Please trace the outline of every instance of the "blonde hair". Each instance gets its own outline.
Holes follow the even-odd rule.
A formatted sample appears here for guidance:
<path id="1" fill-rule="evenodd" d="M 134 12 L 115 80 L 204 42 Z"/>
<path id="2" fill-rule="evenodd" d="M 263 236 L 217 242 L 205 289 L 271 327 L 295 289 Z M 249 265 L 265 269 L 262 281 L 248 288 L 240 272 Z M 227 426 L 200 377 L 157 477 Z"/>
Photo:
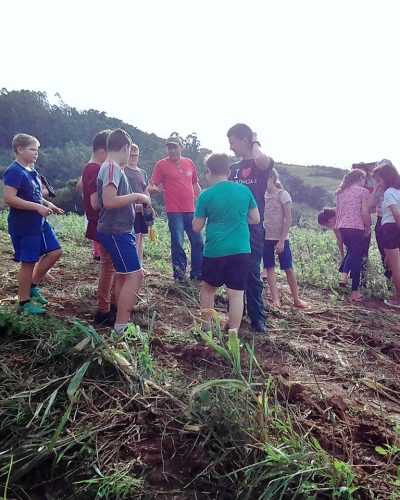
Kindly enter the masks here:
<path id="1" fill-rule="evenodd" d="M 38 146 L 39 148 L 40 144 L 39 141 L 33 136 L 26 134 L 22 133 L 18 133 L 20 134 L 15 135 L 12 141 L 12 147 L 15 154 L 19 153 L 17 148 L 20 147 L 24 148 L 34 144 Z"/>
<path id="2" fill-rule="evenodd" d="M 276 169 L 274 167 L 271 171 L 270 176 L 274 181 L 274 184 L 277 188 L 282 189 L 283 189 L 283 186 L 281 182 L 280 183 L 279 175 Z"/>
<path id="3" fill-rule="evenodd" d="M 131 145 L 131 150 L 133 150 L 139 152 L 139 146 L 137 144 L 133 143 Z"/>
<path id="4" fill-rule="evenodd" d="M 336 192 L 336 194 L 338 194 L 345 190 L 366 177 L 366 175 L 364 171 L 360 169 L 351 169 L 343 178 L 343 179 Z"/>

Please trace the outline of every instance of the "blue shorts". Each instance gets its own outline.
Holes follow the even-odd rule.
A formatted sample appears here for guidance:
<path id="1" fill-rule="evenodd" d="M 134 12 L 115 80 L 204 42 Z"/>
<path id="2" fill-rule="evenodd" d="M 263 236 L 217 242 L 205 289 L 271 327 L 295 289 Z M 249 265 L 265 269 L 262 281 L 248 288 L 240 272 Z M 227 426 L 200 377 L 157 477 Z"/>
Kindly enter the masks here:
<path id="1" fill-rule="evenodd" d="M 279 240 L 264 240 L 263 256 L 263 260 L 264 268 L 266 269 L 275 267 L 275 247 Z M 292 256 L 290 247 L 289 240 L 285 240 L 284 244 L 284 248 L 282 253 L 278 254 L 279 263 L 282 270 L 289 269 L 293 267 L 292 260 Z"/>
<path id="2" fill-rule="evenodd" d="M 16 262 L 35 263 L 39 261 L 41 256 L 61 248 L 60 244 L 52 228 L 48 222 L 44 221 L 41 232 L 33 235 L 10 235 L 14 249 L 15 254 L 14 259 Z"/>
<path id="3" fill-rule="evenodd" d="M 141 266 L 137 252 L 135 239 L 135 235 L 132 233 L 116 234 L 108 234 L 100 232 L 97 232 L 98 240 L 104 247 L 111 257 L 115 272 L 119 274 L 129 274 L 141 270 Z"/>

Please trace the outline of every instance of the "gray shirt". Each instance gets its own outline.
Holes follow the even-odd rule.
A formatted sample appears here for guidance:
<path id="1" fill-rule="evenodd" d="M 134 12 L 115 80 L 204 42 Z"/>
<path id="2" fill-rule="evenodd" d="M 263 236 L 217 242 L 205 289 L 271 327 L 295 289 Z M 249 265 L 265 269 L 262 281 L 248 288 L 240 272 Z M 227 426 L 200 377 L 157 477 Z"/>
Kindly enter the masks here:
<path id="1" fill-rule="evenodd" d="M 128 180 L 121 168 L 117 163 L 107 160 L 101 166 L 97 179 L 97 191 L 100 208 L 99 220 L 97 230 L 107 234 L 119 234 L 130 233 L 133 231 L 135 216 L 134 204 L 131 203 L 124 207 L 115 209 L 105 209 L 103 202 L 103 189 L 110 184 L 114 185 L 117 189 L 117 196 L 127 195 L 132 193 Z"/>

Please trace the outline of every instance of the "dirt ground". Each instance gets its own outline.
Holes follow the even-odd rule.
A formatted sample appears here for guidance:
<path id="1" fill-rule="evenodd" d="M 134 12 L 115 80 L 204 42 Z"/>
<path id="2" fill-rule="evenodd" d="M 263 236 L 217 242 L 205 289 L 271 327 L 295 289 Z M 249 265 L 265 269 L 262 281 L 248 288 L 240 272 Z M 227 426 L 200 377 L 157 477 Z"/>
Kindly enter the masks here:
<path id="1" fill-rule="evenodd" d="M 387 485 L 379 485 L 379 471 L 386 466 L 395 475 L 400 460 L 395 458 L 388 466 L 387 458 L 376 452 L 375 446 L 399 445 L 398 430 L 400 425 L 400 314 L 371 299 L 359 305 L 352 305 L 347 298 L 336 300 L 330 291 L 302 286 L 302 297 L 310 303 L 310 308 L 304 311 L 291 307 L 287 291 L 283 286 L 283 300 L 281 309 L 270 309 L 267 293 L 265 299 L 268 316 L 268 335 L 254 337 L 245 319 L 240 335 L 243 342 L 255 342 L 256 357 L 265 373 L 274 375 L 280 382 L 282 399 L 295 406 L 303 424 L 303 430 L 311 432 L 327 452 L 356 467 L 359 484 L 374 485 L 375 491 L 382 491 L 380 498 L 386 498 Z M 152 352 L 156 363 L 181 382 L 182 386 L 189 386 L 205 379 L 220 377 L 229 371 L 223 360 L 212 350 L 204 345 L 191 331 L 199 315 L 195 286 L 177 286 L 164 273 L 152 271 L 150 262 L 145 262 L 149 273 L 146 277 L 141 300 L 132 321 L 147 327 L 150 311 L 156 311 L 157 315 L 153 329 Z M 43 294 L 51 299 L 50 313 L 67 318 L 76 317 L 91 324 L 95 303 L 97 263 L 91 261 L 88 253 L 87 265 L 71 273 L 64 261 L 53 271 L 54 279 L 43 284 Z M 182 466 L 177 455 L 174 460 L 160 464 L 160 446 L 171 448 L 171 457 L 176 443 L 143 440 L 143 450 L 136 448 L 143 463 L 154 466 L 147 479 L 156 486 L 173 488 L 167 477 L 178 477 Z M 15 303 L 17 265 L 11 261 L 11 248 L 2 244 L 2 282 L 0 286 L 0 303 Z M 226 318 L 226 304 L 221 299 L 216 305 L 223 322 Z M 145 409 L 140 417 L 151 426 L 151 415 Z M 192 455 L 192 468 L 196 470 L 196 460 L 201 464 L 201 456 Z"/>

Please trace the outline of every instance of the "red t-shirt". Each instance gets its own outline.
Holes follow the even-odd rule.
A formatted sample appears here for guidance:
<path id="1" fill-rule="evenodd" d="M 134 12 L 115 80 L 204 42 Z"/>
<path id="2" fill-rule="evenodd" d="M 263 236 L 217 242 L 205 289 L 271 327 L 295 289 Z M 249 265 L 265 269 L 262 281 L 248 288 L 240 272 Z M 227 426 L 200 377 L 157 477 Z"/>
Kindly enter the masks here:
<path id="1" fill-rule="evenodd" d="M 82 174 L 83 196 L 84 211 L 88 220 L 87 230 L 85 236 L 89 239 L 97 241 L 97 227 L 100 211 L 92 208 L 90 200 L 90 196 L 97 191 L 97 178 L 100 168 L 99 164 L 93 162 L 85 165 Z"/>
<path id="2" fill-rule="evenodd" d="M 198 178 L 196 168 L 192 160 L 182 157 L 178 162 L 172 160 L 167 157 L 157 162 L 154 169 L 151 180 L 153 184 L 157 185 L 162 184 L 164 195 L 166 212 L 175 213 L 183 213 L 194 212 L 194 191 L 193 186 L 198 182 Z"/>

